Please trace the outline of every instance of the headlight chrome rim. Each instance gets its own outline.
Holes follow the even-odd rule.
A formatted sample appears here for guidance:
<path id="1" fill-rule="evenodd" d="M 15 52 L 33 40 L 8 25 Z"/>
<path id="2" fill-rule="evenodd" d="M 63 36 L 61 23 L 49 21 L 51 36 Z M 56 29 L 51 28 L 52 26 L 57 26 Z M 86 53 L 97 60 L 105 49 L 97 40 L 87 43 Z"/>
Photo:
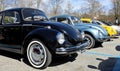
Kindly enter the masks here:
<path id="1" fill-rule="evenodd" d="M 98 34 L 100 38 L 102 38 L 102 34 L 103 35 L 101 31 L 99 30 L 98 29 Z"/>
<path id="2" fill-rule="evenodd" d="M 81 33 L 82 39 L 85 39 L 85 33 L 82 31 Z"/>
<path id="3" fill-rule="evenodd" d="M 64 44 L 65 40 L 65 38 L 64 34 L 59 32 L 59 34 L 58 32 L 56 37 L 59 44 Z"/>

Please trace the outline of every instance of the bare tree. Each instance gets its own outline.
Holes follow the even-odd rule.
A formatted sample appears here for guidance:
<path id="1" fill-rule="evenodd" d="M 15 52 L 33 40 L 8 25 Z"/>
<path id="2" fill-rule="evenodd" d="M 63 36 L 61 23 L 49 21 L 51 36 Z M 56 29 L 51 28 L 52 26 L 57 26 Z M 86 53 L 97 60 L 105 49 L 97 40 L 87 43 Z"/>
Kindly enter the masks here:
<path id="1" fill-rule="evenodd" d="M 91 18 L 92 18 L 96 17 L 94 16 L 99 17 L 100 12 L 102 12 L 103 7 L 98 0 L 87 0 L 88 6 L 88 13 L 90 14 Z"/>
<path id="2" fill-rule="evenodd" d="M 115 19 L 119 19 L 120 21 L 120 1 L 118 0 L 112 0 L 113 6 L 113 11 Z"/>
<path id="3" fill-rule="evenodd" d="M 1 11 L 5 9 L 5 0 L 0 0 L 0 11 Z"/>
<path id="4" fill-rule="evenodd" d="M 64 0 L 50 0 L 51 10 L 52 10 L 51 13 L 52 16 L 57 15 L 59 15 L 60 14 L 62 10 L 61 11 L 62 7 L 60 6 L 64 6 L 62 4 Z"/>
<path id="5" fill-rule="evenodd" d="M 35 1 L 37 0 L 17 0 L 17 5 L 18 3 L 19 7 L 29 7 L 30 8 L 35 7 Z"/>
<path id="6" fill-rule="evenodd" d="M 42 2 L 42 0 L 36 0 L 37 8 L 39 9 Z"/>
<path id="7" fill-rule="evenodd" d="M 14 0 L 13 3 L 11 3 L 13 7 L 27 7 L 32 8 L 30 7 L 38 8 L 39 10 L 40 6 L 42 0 Z"/>
<path id="8" fill-rule="evenodd" d="M 73 7 L 70 1 L 68 0 L 67 0 L 67 4 L 65 9 L 65 13 L 70 14 L 72 14 Z"/>
<path id="9" fill-rule="evenodd" d="M 25 0 L 19 0 L 19 3 L 17 4 L 20 4 L 20 7 L 26 7 L 27 3 L 26 4 Z"/>
<path id="10" fill-rule="evenodd" d="M 7 1 L 9 0 L 0 0 L 0 11 L 2 11 L 9 7 L 9 5 L 12 4 Z"/>
<path id="11" fill-rule="evenodd" d="M 114 8 L 113 6 L 113 8 L 115 16 L 116 17 L 119 15 L 120 11 L 119 12 L 120 7 L 119 9 L 120 5 L 120 1 L 118 0 L 114 0 L 112 1 L 113 3 Z"/>
<path id="12" fill-rule="evenodd" d="M 26 3 L 28 3 L 27 7 L 32 8 L 30 7 L 34 7 L 35 0 L 28 0 L 28 2 Z"/>
<path id="13" fill-rule="evenodd" d="M 110 9 L 107 16 L 107 21 L 115 23 L 115 16 L 113 10 L 114 9 Z"/>
<path id="14" fill-rule="evenodd" d="M 15 0 L 13 4 L 14 7 L 19 7 L 18 4 L 18 0 Z"/>
<path id="15" fill-rule="evenodd" d="M 21 0 L 22 1 L 18 0 L 14 0 L 13 3 L 9 3 L 9 6 L 16 8 L 20 7 L 21 5 L 22 7 L 21 2 L 24 2 Z"/>

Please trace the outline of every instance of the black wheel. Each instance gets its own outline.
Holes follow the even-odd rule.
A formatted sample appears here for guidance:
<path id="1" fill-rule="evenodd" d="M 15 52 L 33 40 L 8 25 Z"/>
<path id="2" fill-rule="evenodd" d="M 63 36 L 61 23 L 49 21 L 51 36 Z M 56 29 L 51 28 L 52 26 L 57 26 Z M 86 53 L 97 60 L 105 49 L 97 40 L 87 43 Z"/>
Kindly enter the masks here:
<path id="1" fill-rule="evenodd" d="M 95 46 L 95 42 L 94 38 L 90 35 L 89 34 L 85 34 L 85 40 L 89 42 L 88 46 L 85 48 L 89 49 L 94 47 Z"/>
<path id="2" fill-rule="evenodd" d="M 29 44 L 27 48 L 27 57 L 29 62 L 33 67 L 43 69 L 47 67 L 51 62 L 52 57 L 50 52 L 49 51 L 44 45 L 41 41 L 37 40 L 32 40 Z"/>

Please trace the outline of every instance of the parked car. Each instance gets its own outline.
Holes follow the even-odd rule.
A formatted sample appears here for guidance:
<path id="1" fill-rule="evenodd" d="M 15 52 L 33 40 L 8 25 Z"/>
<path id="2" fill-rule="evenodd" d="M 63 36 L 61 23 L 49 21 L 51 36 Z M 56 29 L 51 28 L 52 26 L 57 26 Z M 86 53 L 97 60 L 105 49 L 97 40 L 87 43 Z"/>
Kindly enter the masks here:
<path id="1" fill-rule="evenodd" d="M 85 38 L 89 43 L 89 45 L 85 48 L 92 48 L 96 45 L 94 44 L 101 44 L 105 41 L 109 40 L 110 39 L 106 30 L 99 26 L 94 24 L 84 24 L 80 22 L 79 18 L 75 17 L 76 16 L 66 15 L 61 15 L 59 16 L 55 16 L 49 19 L 52 21 L 61 22 L 65 23 L 63 24 L 68 24 L 72 25 L 78 29 L 85 32 Z"/>
<path id="2" fill-rule="evenodd" d="M 97 20 L 93 20 L 89 18 L 81 18 L 81 20 L 83 23 L 96 24 L 101 26 L 105 29 L 106 29 L 110 37 L 112 37 L 118 35 L 117 31 L 112 27 L 107 25 L 106 24 L 102 22 Z"/>
<path id="3" fill-rule="evenodd" d="M 110 37 L 113 37 L 118 35 L 118 33 L 115 29 L 110 26 L 107 25 L 101 21 L 96 20 L 93 21 L 95 25 L 96 24 L 100 25 L 106 29 L 107 30 Z"/>
<path id="4" fill-rule="evenodd" d="M 84 34 L 81 34 L 84 32 L 80 32 L 76 29 L 66 24 L 62 24 L 57 22 L 50 22 L 46 16 L 44 12 L 36 9 L 28 8 L 13 8 L 15 9 L 11 9 L 0 12 L 0 49 L 17 53 L 24 55 L 26 54 L 29 62 L 33 67 L 38 68 L 45 68 L 51 63 L 52 57 L 54 57 L 55 54 L 60 55 L 70 55 L 75 53 L 80 50 L 82 51 L 88 44 L 88 42 L 81 43 L 82 39 L 84 39 Z"/>
<path id="5" fill-rule="evenodd" d="M 114 25 L 113 23 L 107 22 L 102 22 L 105 24 L 112 27 L 113 28 L 117 31 L 118 35 L 120 35 L 120 26 Z"/>

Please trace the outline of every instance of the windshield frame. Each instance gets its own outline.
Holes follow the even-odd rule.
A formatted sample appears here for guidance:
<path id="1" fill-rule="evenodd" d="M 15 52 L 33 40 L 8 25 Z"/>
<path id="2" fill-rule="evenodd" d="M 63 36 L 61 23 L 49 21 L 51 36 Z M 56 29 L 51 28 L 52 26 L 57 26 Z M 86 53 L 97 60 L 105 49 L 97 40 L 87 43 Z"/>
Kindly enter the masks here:
<path id="1" fill-rule="evenodd" d="M 73 25 L 77 23 L 80 23 L 81 22 L 79 18 L 75 16 L 71 16 L 71 20 L 73 24 Z"/>

